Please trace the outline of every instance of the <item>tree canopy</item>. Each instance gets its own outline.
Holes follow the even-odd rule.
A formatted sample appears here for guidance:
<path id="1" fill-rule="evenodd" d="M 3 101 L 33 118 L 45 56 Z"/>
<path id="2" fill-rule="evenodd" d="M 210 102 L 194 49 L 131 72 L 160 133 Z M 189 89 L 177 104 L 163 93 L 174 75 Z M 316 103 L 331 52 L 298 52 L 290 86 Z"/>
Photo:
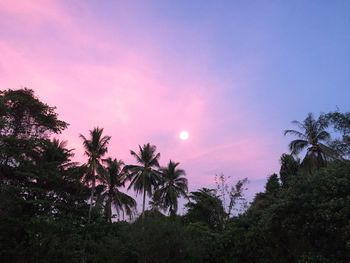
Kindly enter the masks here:
<path id="1" fill-rule="evenodd" d="M 245 262 L 310 262 L 333 263 L 350 262 L 350 187 L 349 134 L 350 128 L 349 113 L 331 112 L 316 118 L 309 114 L 303 122 L 294 122 L 301 130 L 287 130 L 286 134 L 296 135 L 297 139 L 290 143 L 290 153 L 281 154 L 279 172 L 268 176 L 263 191 L 256 194 L 251 203 L 247 204 L 244 195 L 248 182 L 247 178 L 234 181 L 228 180 L 234 176 L 217 175 L 214 180 L 216 187 L 195 189 L 188 193 L 188 178 L 184 169 L 178 162 L 170 161 L 164 166 L 155 145 L 147 143 L 130 152 L 137 164 L 126 164 L 118 158 L 106 156 L 112 138 L 104 134 L 102 128 L 93 128 L 87 137 L 81 136 L 86 159 L 84 164 L 74 163 L 74 150 L 68 148 L 69 143 L 54 138 L 69 125 L 60 120 L 54 108 L 42 102 L 28 89 L 0 91 L 0 262 L 28 263 L 33 262 Z M 143 197 L 142 212 L 138 214 L 136 201 L 128 191 L 132 189 Z M 180 197 L 186 209 L 182 214 L 178 214 Z M 301 162 L 296 156 L 303 148 L 306 154 Z M 151 199 L 152 207 L 149 211 L 145 205 L 146 196 Z M 311 167 L 307 165 L 316 160 Z M 334 132 L 339 136 L 333 138 Z"/>

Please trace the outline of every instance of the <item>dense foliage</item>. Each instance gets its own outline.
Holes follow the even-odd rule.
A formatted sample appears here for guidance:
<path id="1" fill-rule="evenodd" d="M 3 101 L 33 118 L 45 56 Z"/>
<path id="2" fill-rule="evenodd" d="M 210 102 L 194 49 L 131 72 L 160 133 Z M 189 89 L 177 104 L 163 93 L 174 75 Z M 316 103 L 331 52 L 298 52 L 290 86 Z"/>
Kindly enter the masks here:
<path id="1" fill-rule="evenodd" d="M 287 130 L 287 134 L 295 135 L 299 138 L 290 144 L 291 154 L 282 154 L 280 173 L 268 176 L 264 192 L 258 193 L 247 209 L 243 194 L 247 180 L 243 179 L 232 185 L 224 174 L 216 177 L 217 189 L 203 188 L 188 194 L 186 174 L 178 162 L 170 161 L 166 167 L 160 166 L 160 155 L 154 145 L 148 144 L 139 147 L 139 152 L 130 151 L 137 163 L 124 165 L 123 161 L 107 156 L 110 137 L 103 134 L 103 129 L 97 128 L 91 130 L 88 137 L 81 136 L 87 159 L 85 164 L 79 165 L 71 161 L 74 152 L 66 148 L 66 143 L 52 137 L 67 127 L 66 123 L 58 119 L 55 109 L 40 101 L 30 89 L 0 91 L 0 262 L 257 262 L 350 262 L 350 171 L 349 150 L 350 114 L 337 112 L 323 114 L 316 120 L 311 114 L 302 122 L 295 122 L 302 131 Z M 136 201 L 126 193 L 126 184 L 143 196 L 142 213 L 137 216 Z M 185 215 L 177 215 L 179 197 L 188 199 Z M 306 152 L 305 157 L 300 160 L 296 156 L 304 148 Z M 145 199 L 149 198 L 151 209 L 146 210 Z M 330 135 L 335 132 L 340 135 L 333 140 Z"/>

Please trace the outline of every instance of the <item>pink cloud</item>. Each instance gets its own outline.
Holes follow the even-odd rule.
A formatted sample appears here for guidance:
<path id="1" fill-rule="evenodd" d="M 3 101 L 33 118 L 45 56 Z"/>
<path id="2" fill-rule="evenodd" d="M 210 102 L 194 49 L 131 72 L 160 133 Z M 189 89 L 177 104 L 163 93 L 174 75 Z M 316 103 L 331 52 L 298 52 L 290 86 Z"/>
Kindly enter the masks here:
<path id="1" fill-rule="evenodd" d="M 234 128 L 246 122 L 250 128 L 257 128 L 247 112 L 236 105 L 233 113 L 223 113 L 220 102 L 222 86 L 227 85 L 227 80 L 216 79 L 205 64 L 209 61 L 207 50 L 198 53 L 198 59 L 184 57 L 180 54 L 169 62 L 154 44 L 157 40 L 145 35 L 146 40 L 141 44 L 128 47 L 128 35 L 122 35 L 118 28 L 113 31 L 113 36 L 108 35 L 108 30 L 99 25 L 90 12 L 82 12 L 81 17 L 77 18 L 61 2 L 49 1 L 6 1 L 0 3 L 0 14 L 5 14 L 4 25 L 8 25 L 20 35 L 29 37 L 23 41 L 18 41 L 11 35 L 0 34 L 0 53 L 2 57 L 0 64 L 0 87 L 5 88 L 13 88 L 28 87 L 34 89 L 39 97 L 51 105 L 55 105 L 62 119 L 71 124 L 61 137 L 69 140 L 69 146 L 76 149 L 76 160 L 85 161 L 79 134 L 87 135 L 89 130 L 96 126 L 105 127 L 105 133 L 112 136 L 109 154 L 123 159 L 127 162 L 134 162 L 129 153 L 130 149 L 137 149 L 137 145 L 149 142 L 156 144 L 162 155 L 162 164 L 166 164 L 170 158 L 181 162 L 190 179 L 191 189 L 203 186 L 213 185 L 214 174 L 222 172 L 239 177 L 265 178 L 265 167 L 276 167 L 276 162 L 269 156 L 272 140 L 268 134 L 264 134 L 264 139 L 243 129 L 239 130 Z M 190 133 L 190 140 L 182 143 L 177 137 L 181 129 L 187 129 Z M 240 106 L 238 95 L 232 103 Z M 77 10 L 83 7 L 75 6 Z M 164 31 L 165 27 L 158 29 Z"/>

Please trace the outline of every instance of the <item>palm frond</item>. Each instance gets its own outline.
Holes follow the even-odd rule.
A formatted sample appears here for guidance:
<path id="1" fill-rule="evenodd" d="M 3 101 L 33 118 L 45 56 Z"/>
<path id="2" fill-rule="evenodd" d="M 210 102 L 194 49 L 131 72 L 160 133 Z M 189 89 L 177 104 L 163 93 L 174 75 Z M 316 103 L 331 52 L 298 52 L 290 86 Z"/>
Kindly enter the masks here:
<path id="1" fill-rule="evenodd" d="M 327 131 L 323 130 L 322 130 L 316 135 L 318 136 L 316 136 L 319 141 L 325 141 L 329 140 L 331 136 L 330 135 Z"/>
<path id="2" fill-rule="evenodd" d="M 308 142 L 305 140 L 293 140 L 291 143 L 290 141 L 289 148 L 292 154 L 296 155 L 298 154 L 308 146 Z"/>
<path id="3" fill-rule="evenodd" d="M 284 133 L 284 135 L 286 135 L 290 134 L 296 136 L 301 139 L 304 139 L 305 141 L 306 137 L 303 133 L 302 133 L 298 131 L 294 130 L 285 130 Z"/>
<path id="4" fill-rule="evenodd" d="M 319 142 L 319 146 L 321 151 L 325 156 L 325 159 L 328 160 L 341 160 L 342 158 L 342 156 L 336 151 L 330 147 L 324 144 L 320 143 Z"/>

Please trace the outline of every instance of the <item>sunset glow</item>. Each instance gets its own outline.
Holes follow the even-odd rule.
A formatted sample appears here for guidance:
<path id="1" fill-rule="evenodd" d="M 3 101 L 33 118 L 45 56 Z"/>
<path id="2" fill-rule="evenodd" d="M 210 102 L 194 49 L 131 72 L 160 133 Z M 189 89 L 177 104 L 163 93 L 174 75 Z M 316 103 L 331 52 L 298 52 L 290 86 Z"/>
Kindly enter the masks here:
<path id="1" fill-rule="evenodd" d="M 234 178 L 249 177 L 251 195 L 263 188 L 263 183 L 267 175 L 279 170 L 279 159 L 281 154 L 288 151 L 288 140 L 281 135 L 291 120 L 303 118 L 308 111 L 316 112 L 334 110 L 338 107 L 348 111 L 350 57 L 348 41 L 339 41 L 349 35 L 348 16 L 344 7 L 333 11 L 318 3 L 316 10 L 313 4 L 304 2 L 302 7 L 293 1 L 281 3 L 263 1 L 255 4 L 233 1 L 162 1 L 26 1 L 6 0 L 0 2 L 0 89 L 31 88 L 44 101 L 57 107 L 60 118 L 71 124 L 61 137 L 68 140 L 68 146 L 75 149 L 75 161 L 85 162 L 79 133 L 86 133 L 95 126 L 103 127 L 106 134 L 112 136 L 109 153 L 127 162 L 132 160 L 129 152 L 140 144 L 149 142 L 156 145 L 162 154 L 161 163 L 171 159 L 179 162 L 189 175 L 190 189 L 214 185 L 214 175 L 224 173 Z M 184 131 L 174 139 L 174 131 L 179 131 L 178 123 L 183 123 L 191 131 L 190 146 L 177 142 L 189 139 L 189 134 Z M 336 19 L 327 19 L 330 12 L 337 12 Z"/>

